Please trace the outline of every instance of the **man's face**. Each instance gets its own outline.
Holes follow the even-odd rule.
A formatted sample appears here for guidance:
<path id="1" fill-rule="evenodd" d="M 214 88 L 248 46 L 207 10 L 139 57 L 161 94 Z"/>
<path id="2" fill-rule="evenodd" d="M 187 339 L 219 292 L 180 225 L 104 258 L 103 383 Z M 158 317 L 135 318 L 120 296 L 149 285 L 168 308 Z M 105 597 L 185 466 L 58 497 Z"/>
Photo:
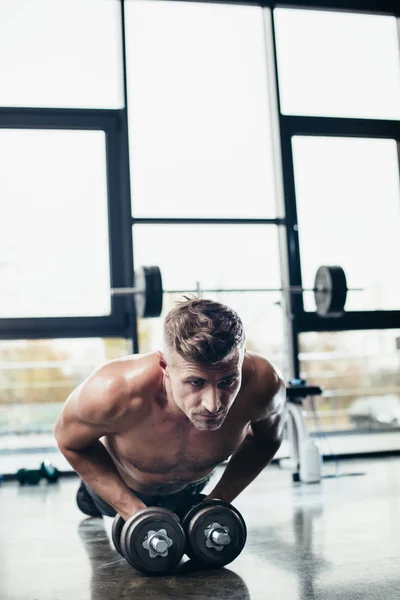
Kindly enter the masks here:
<path id="1" fill-rule="evenodd" d="M 171 396 L 176 405 L 184 412 L 194 426 L 199 430 L 208 431 L 218 429 L 222 424 L 231 406 L 239 391 L 241 385 L 244 351 L 238 351 L 225 366 L 216 368 L 199 366 L 186 361 L 176 353 L 171 353 L 166 368 L 166 386 L 168 395 Z"/>

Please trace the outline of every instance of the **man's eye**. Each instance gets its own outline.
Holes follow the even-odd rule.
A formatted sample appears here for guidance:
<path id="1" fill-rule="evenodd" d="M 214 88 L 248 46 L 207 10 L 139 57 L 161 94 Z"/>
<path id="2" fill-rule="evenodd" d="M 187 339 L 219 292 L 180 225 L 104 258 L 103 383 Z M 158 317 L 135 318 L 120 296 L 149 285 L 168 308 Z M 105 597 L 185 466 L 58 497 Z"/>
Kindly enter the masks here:
<path id="1" fill-rule="evenodd" d="M 195 387 L 200 387 L 203 383 L 203 381 L 199 380 L 193 380 L 195 381 L 191 381 L 190 384 Z"/>
<path id="2" fill-rule="evenodd" d="M 226 379 L 223 383 L 222 381 L 222 385 L 230 386 L 236 382 L 236 380 L 234 377 L 233 379 L 227 380 Z"/>

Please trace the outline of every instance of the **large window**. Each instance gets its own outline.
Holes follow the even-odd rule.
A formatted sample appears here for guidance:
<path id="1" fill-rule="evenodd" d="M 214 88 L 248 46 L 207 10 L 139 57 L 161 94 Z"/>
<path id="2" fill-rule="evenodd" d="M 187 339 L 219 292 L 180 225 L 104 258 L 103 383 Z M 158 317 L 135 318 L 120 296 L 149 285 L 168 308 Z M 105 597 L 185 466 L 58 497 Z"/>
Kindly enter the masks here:
<path id="1" fill-rule="evenodd" d="M 110 264 L 108 234 L 108 219 L 105 135 L 103 131 L 83 131 L 0 129 L 0 161 L 2 165 L 0 183 L 0 318 L 59 317 L 108 315 L 111 309 L 110 296 Z"/>
<path id="2" fill-rule="evenodd" d="M 14 107 L 97 108 L 119 108 L 123 106 L 120 4 L 115 0 L 0 0 L 0 69 L 1 75 L 0 106 Z"/>
<path id="3" fill-rule="evenodd" d="M 346 310 L 394 310 L 400 307 L 400 280 L 395 276 L 393 257 L 400 254 L 400 194 L 397 144 L 395 140 L 358 138 L 296 136 L 292 140 L 303 281 L 305 287 L 312 287 L 315 273 L 320 264 L 339 264 L 345 269 L 349 287 L 362 288 L 362 292 L 349 292 Z M 315 310 L 311 292 L 304 296 L 306 310 Z"/>
<path id="4" fill-rule="evenodd" d="M 107 361 L 131 353 L 131 345 L 129 341 L 118 338 L 92 338 L 88 339 L 20 340 L 0 341 L 0 450 L 25 447 L 46 446 L 55 446 L 53 431 L 56 420 L 67 397 L 91 372 Z M 30 434 L 27 438 L 21 434 Z"/>
<path id="5" fill-rule="evenodd" d="M 134 217 L 221 217 L 244 218 L 274 217 L 276 213 L 275 201 L 262 8 L 253 7 L 172 2 L 157 2 L 135 1 L 126 3 L 128 84 L 133 211 Z"/>
<path id="6" fill-rule="evenodd" d="M 140 264 L 157 264 L 162 268 L 164 289 L 197 292 L 197 286 L 202 290 L 228 290 L 224 292 L 203 291 L 202 296 L 228 304 L 238 311 L 245 324 L 248 349 L 265 354 L 280 367 L 284 369 L 284 348 L 283 317 L 280 305 L 281 295 L 277 293 L 259 292 L 245 292 L 233 293 L 228 289 L 280 288 L 279 254 L 277 228 L 263 225 L 161 225 L 134 225 L 134 247 L 136 262 Z M 162 318 L 140 322 L 140 339 L 142 352 L 162 347 Z M 164 299 L 164 316 L 176 301 L 183 300 L 183 294 L 166 293 Z"/>
<path id="7" fill-rule="evenodd" d="M 263 11 L 260 7 L 170 2 L 142 2 L 126 2 L 126 24 L 132 208 L 134 221 L 158 219 L 159 225 L 134 224 L 133 231 L 135 265 L 157 264 L 161 267 L 165 290 L 200 291 L 203 297 L 214 298 L 237 309 L 245 324 L 249 349 L 266 354 L 282 368 L 284 351 L 283 318 L 279 293 L 257 292 L 215 292 L 211 290 L 281 288 L 276 201 Z M 139 322 L 139 348 L 144 352 L 162 346 L 162 318 L 183 294 L 165 293 L 164 312 L 160 319 Z M 213 224 L 174 224 L 173 219 L 182 220 L 186 218 L 215 220 Z M 271 219 L 272 223 L 247 225 L 240 220 Z M 227 224 L 223 219 L 234 219 L 238 224 Z"/>
<path id="8" fill-rule="evenodd" d="M 277 36 L 277 52 L 282 112 L 287 114 L 341 117 L 400 119 L 400 74 L 399 43 L 396 18 L 387 16 L 344 13 L 328 11 L 281 9 L 274 10 Z"/>
<path id="9" fill-rule="evenodd" d="M 157 264 L 161 267 L 165 290 L 195 290 L 197 281 L 202 289 L 217 288 L 261 288 L 265 287 L 280 288 L 279 254 L 277 228 L 260 225 L 216 225 L 134 225 L 134 241 L 135 259 L 138 264 Z"/>
<path id="10" fill-rule="evenodd" d="M 398 449 L 400 441 L 400 353 L 396 346 L 396 339 L 400 334 L 399 330 L 370 331 L 318 332 L 303 333 L 300 337 L 300 352 L 301 376 L 311 384 L 321 385 L 325 390 L 323 395 L 315 400 L 315 407 L 318 411 L 317 419 L 310 403 L 306 405 L 310 430 L 329 436 L 336 453 Z M 323 451 L 329 454 L 332 450 L 322 435 Z M 351 432 L 360 434 L 354 440 L 345 435 Z"/>

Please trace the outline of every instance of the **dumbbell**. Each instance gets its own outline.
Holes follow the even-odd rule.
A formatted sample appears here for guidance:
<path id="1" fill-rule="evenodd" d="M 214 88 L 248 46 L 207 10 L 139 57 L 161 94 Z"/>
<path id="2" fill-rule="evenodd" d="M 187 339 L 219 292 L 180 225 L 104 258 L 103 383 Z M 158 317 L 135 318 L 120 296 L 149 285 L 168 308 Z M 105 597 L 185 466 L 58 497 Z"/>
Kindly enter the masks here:
<path id="1" fill-rule="evenodd" d="M 58 481 L 60 474 L 57 468 L 53 466 L 50 461 L 43 461 L 41 464 L 39 469 L 19 469 L 16 474 L 16 478 L 21 485 L 29 484 L 30 485 L 38 485 L 42 478 L 46 479 L 50 483 L 55 483 Z"/>
<path id="2" fill-rule="evenodd" d="M 181 560 L 185 551 L 186 537 L 178 516 L 168 509 L 157 507 L 148 507 L 137 512 L 125 522 L 119 514 L 114 519 L 112 529 L 112 537 L 115 548 L 125 558 L 129 564 L 142 573 L 151 574 L 171 571 Z"/>
<path id="3" fill-rule="evenodd" d="M 192 507 L 182 519 L 182 525 L 185 532 L 187 541 L 185 552 L 190 558 L 207 567 L 221 567 L 230 563 L 240 554 L 245 544 L 247 536 L 247 531 L 244 519 L 238 510 L 230 504 L 218 499 L 210 499 L 201 502 Z"/>

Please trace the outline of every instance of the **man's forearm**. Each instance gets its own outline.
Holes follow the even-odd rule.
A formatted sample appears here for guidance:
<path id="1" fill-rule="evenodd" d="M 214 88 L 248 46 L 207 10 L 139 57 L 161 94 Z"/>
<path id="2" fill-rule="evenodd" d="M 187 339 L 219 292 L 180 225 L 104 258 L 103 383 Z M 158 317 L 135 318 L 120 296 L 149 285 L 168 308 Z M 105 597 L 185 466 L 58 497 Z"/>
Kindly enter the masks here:
<path id="1" fill-rule="evenodd" d="M 258 475 L 271 461 L 279 448 L 281 441 L 268 444 L 258 442 L 253 436 L 248 435 L 238 449 L 232 456 L 220 480 L 207 498 L 218 498 L 227 502 L 232 502 Z"/>
<path id="2" fill-rule="evenodd" d="M 97 441 L 89 447 L 78 451 L 60 447 L 61 451 L 73 468 L 84 481 L 92 488 L 126 520 L 139 509 L 146 507 L 143 503 L 130 489 L 122 479 L 105 447 L 100 441 Z"/>

